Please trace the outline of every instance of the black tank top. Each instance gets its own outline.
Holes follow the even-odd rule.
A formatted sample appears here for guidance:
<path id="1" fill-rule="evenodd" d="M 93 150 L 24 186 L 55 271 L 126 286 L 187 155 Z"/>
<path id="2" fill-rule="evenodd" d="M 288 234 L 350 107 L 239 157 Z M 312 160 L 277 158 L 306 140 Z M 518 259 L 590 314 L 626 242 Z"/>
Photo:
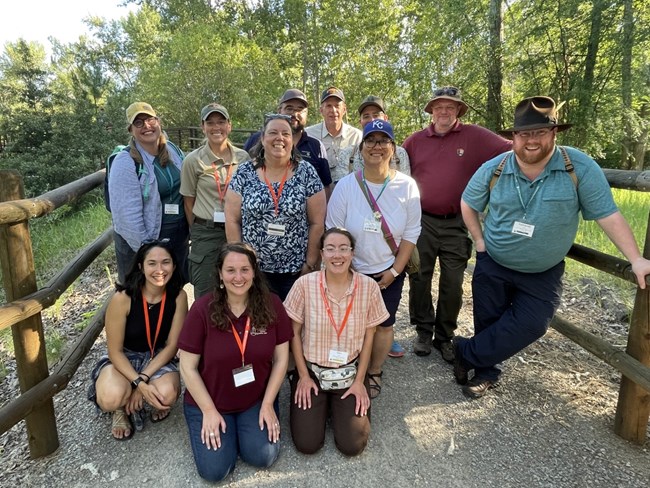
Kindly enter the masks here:
<path id="1" fill-rule="evenodd" d="M 137 292 L 136 296 L 131 297 L 131 309 L 126 321 L 124 341 L 124 348 L 138 352 L 146 352 L 150 350 L 147 338 L 142 299 L 142 294 Z M 164 347 L 170 331 L 176 307 L 176 298 L 167 294 L 162 323 L 158 337 L 154 346 L 155 351 Z M 150 339 L 153 344 L 155 338 L 161 302 L 153 305 L 148 305 L 148 311 L 150 326 Z"/>

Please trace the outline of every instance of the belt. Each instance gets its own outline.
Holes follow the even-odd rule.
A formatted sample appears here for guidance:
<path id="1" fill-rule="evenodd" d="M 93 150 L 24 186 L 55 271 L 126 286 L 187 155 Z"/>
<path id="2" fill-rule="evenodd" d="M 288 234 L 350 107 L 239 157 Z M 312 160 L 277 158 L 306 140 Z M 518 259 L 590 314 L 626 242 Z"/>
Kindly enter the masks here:
<path id="1" fill-rule="evenodd" d="M 194 223 L 196 223 L 204 226 L 210 228 L 220 228 L 225 229 L 225 223 L 219 222 L 215 222 L 211 220 L 208 220 L 197 217 L 194 217 Z"/>
<path id="2" fill-rule="evenodd" d="M 437 219 L 445 220 L 457 218 L 459 214 L 458 213 L 440 214 L 435 214 L 422 210 L 422 214 Z"/>

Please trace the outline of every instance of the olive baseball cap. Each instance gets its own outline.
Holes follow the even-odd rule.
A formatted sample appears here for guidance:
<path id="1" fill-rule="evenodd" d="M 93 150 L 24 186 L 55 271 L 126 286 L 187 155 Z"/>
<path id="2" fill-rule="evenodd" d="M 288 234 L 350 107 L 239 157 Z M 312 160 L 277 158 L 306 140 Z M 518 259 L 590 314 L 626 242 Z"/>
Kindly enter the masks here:
<path id="1" fill-rule="evenodd" d="M 230 120 L 229 114 L 227 110 L 224 106 L 217 103 L 210 103 L 204 107 L 201 111 L 201 120 L 204 121 L 213 113 L 218 113 L 222 115 L 226 120 Z"/>

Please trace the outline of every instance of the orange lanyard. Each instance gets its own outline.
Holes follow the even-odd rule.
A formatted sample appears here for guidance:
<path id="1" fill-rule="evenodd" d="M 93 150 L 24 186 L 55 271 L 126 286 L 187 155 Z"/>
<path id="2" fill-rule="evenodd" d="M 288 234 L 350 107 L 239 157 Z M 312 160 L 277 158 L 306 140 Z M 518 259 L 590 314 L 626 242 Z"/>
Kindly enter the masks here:
<path id="1" fill-rule="evenodd" d="M 264 179 L 267 186 L 269 190 L 275 206 L 275 215 L 277 216 L 279 213 L 279 200 L 281 196 L 288 174 L 290 162 L 287 165 L 286 169 L 279 186 L 277 195 L 266 175 L 266 169 L 264 166 L 262 169 L 264 175 Z"/>
<path id="2" fill-rule="evenodd" d="M 233 334 L 238 346 L 241 353 L 242 359 L 242 368 L 245 364 L 244 356 L 247 344 L 250 328 L 250 317 L 247 317 L 243 342 L 240 340 L 239 335 L 231 321 L 231 326 Z"/>
<path id="3" fill-rule="evenodd" d="M 326 271 L 322 271 L 319 278 L 321 294 L 326 310 L 328 316 L 331 324 L 337 334 L 337 341 L 340 337 L 347 324 L 348 319 L 351 312 L 357 288 L 357 280 L 356 278 L 350 301 L 346 310 L 346 312 L 339 328 L 337 326 L 332 313 L 331 308 L 329 304 L 329 300 L 326 295 L 325 289 L 323 283 L 323 277 Z"/>
<path id="4" fill-rule="evenodd" d="M 166 291 L 164 291 L 160 304 L 160 308 L 158 320 L 154 339 L 152 344 L 151 338 L 150 323 L 148 305 L 143 291 L 142 296 L 144 315 L 145 324 L 147 340 L 150 350 L 152 359 L 154 356 L 154 350 L 160 330 L 162 322 L 163 317 L 166 298 Z"/>
<path id="5" fill-rule="evenodd" d="M 225 183 L 222 188 L 220 183 L 220 179 L 218 169 L 216 163 L 213 162 L 212 165 L 214 172 L 213 174 L 216 184 L 217 191 L 219 195 L 220 201 L 223 207 L 224 198 L 228 188 L 229 183 L 231 179 L 232 175 L 233 164 L 228 165 L 227 177 Z M 223 187 L 223 192 L 221 191 Z"/>

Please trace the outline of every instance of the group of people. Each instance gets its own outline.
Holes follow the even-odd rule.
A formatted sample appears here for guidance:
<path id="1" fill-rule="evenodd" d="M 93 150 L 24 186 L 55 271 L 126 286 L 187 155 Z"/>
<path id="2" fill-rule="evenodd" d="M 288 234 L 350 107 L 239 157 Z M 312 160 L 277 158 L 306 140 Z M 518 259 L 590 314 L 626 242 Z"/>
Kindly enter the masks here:
<path id="1" fill-rule="evenodd" d="M 524 99 L 516 108 L 513 126 L 499 134 L 459 120 L 470 108 L 456 87 L 438 88 L 424 109 L 431 114 L 431 124 L 398 146 L 381 98 L 367 96 L 359 107 L 361 131 L 342 122 L 347 109 L 342 91 L 332 86 L 321 94 L 322 123 L 305 128 L 309 103 L 300 89 L 286 90 L 275 113 L 266 115 L 261 132 L 253 134 L 242 151 L 229 142 L 232 123 L 226 107 L 212 102 L 200 111 L 205 143 L 185 157 L 166 139 L 153 107 L 139 101 L 126 109 L 131 145 L 116 157 L 109 178 L 119 282 L 106 314 L 107 355 L 94 367 L 89 397 L 103 412 L 112 412 L 112 436 L 125 441 L 144 425 L 146 410 L 151 422 L 164 421 L 185 384 L 184 412 L 198 474 L 211 481 L 221 480 L 234 469 L 238 456 L 254 466 L 269 467 L 278 458 L 280 433 L 278 393 L 287 372 L 290 384 L 290 433 L 298 451 L 313 454 L 323 446 L 327 421 L 331 423 L 337 448 L 351 457 L 364 451 L 370 434 L 371 400 L 381 392 L 385 358 L 405 354 L 392 335 L 405 279 L 410 279 L 409 314 L 418 334 L 412 352 L 423 357 L 438 349 L 467 397 L 480 398 L 499 381 L 501 363 L 543 335 L 559 305 L 564 258 L 576 234 L 579 216 L 596 220 L 630 262 L 642 288 L 650 265 L 640 254 L 628 224 L 617 209 L 602 171 L 584 152 L 555 145 L 556 133 L 570 127 L 559 123 L 554 99 L 540 96 Z M 472 281 L 475 335 L 469 339 L 455 336 L 461 303 L 463 278 L 474 242 L 478 259 Z M 436 261 L 440 269 L 437 304 L 432 302 L 431 283 Z M 196 300 L 189 311 L 183 284 L 193 283 Z M 419 253 L 420 266 L 406 271 Z"/>

